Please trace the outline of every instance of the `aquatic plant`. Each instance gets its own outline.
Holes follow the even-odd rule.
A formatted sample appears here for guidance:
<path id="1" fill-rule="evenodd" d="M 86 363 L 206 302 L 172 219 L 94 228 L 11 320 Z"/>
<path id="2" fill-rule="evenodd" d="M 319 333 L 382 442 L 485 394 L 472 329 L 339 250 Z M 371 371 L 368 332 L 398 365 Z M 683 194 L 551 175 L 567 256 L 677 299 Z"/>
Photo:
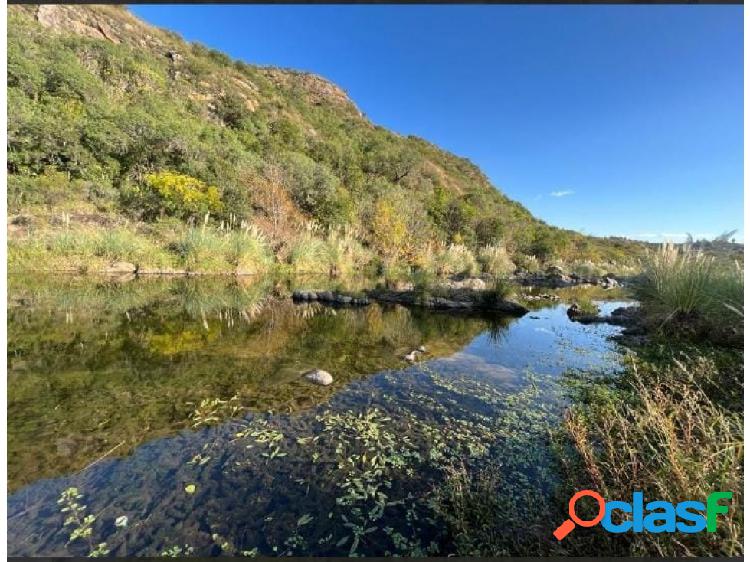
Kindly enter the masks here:
<path id="1" fill-rule="evenodd" d="M 71 528 L 67 544 L 70 544 L 79 539 L 84 539 L 88 544 L 89 550 L 88 557 L 98 557 L 105 556 L 110 552 L 106 542 L 99 543 L 95 544 L 92 538 L 92 526 L 96 520 L 96 516 L 87 512 L 87 505 L 83 505 L 78 501 L 83 499 L 83 495 L 79 493 L 78 488 L 71 487 L 64 490 L 57 502 L 60 506 L 60 512 L 65 514 L 64 526 Z"/>

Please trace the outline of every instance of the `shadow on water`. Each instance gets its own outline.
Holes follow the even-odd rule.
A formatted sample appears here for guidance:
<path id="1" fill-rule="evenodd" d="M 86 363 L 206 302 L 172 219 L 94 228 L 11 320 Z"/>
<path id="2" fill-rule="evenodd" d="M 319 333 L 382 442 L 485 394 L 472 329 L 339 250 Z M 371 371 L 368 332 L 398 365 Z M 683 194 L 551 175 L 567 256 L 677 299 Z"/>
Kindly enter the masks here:
<path id="1" fill-rule="evenodd" d="M 555 485 L 555 471 L 547 442 L 547 428 L 558 421 L 562 402 L 557 377 L 568 369 L 617 369 L 619 354 L 606 337 L 618 329 L 607 326 L 583 326 L 566 321 L 563 305 L 540 310 L 520 319 L 455 315 L 376 304 L 361 308 L 331 308 L 315 304 L 295 305 L 287 298 L 289 282 L 213 279 L 159 279 L 121 283 L 73 278 L 9 279 L 8 372 L 9 552 L 32 555 L 88 554 L 93 545 L 81 538 L 71 542 L 57 500 L 64 489 L 77 486 L 89 513 L 96 515 L 90 532 L 114 554 L 156 555 L 162 552 L 208 554 L 446 554 L 453 548 L 434 508 L 434 495 L 451 467 L 505 462 L 508 501 L 519 510 L 523 501 L 543 502 Z M 312 367 L 332 372 L 335 384 L 318 388 L 299 376 Z M 424 361 L 411 367 L 400 357 L 421 344 L 429 349 Z M 509 535 L 529 533 L 530 525 L 507 522 Z M 129 521 L 127 528 L 113 524 L 123 514 Z"/>

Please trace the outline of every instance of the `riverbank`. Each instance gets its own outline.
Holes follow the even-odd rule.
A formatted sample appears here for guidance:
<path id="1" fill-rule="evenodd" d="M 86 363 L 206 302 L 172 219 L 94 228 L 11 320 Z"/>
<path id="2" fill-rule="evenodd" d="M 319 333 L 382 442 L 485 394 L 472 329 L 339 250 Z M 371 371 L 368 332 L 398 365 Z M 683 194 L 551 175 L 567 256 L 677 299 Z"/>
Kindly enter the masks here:
<path id="1" fill-rule="evenodd" d="M 597 317 L 628 326 L 618 340 L 631 350 L 624 374 L 604 378 L 592 373 L 570 377 L 568 383 L 572 405 L 567 412 L 564 430 L 556 434 L 567 479 L 561 491 L 561 501 L 581 489 L 595 489 L 606 498 L 628 501 L 634 491 L 642 491 L 646 501 L 664 500 L 674 504 L 689 499 L 704 501 L 713 491 L 731 491 L 727 515 L 721 516 L 715 533 L 681 534 L 678 542 L 671 534 L 629 533 L 616 541 L 599 529 L 572 535 L 565 542 L 569 553 L 581 555 L 596 550 L 613 554 L 649 556 L 738 556 L 743 554 L 744 423 L 743 414 L 744 360 L 743 337 L 743 276 L 739 264 L 717 261 L 692 251 L 666 246 L 648 259 L 642 281 L 635 292 L 642 305 L 627 312 Z"/>

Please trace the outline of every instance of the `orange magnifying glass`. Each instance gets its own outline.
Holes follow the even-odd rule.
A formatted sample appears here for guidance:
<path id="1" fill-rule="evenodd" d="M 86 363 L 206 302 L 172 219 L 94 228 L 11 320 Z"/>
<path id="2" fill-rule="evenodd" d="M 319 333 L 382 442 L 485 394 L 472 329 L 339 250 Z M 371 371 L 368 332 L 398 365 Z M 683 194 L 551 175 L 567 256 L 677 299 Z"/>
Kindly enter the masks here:
<path id="1" fill-rule="evenodd" d="M 570 533 L 577 525 L 583 527 L 592 527 L 598 524 L 604 517 L 606 508 L 604 498 L 598 493 L 591 490 L 582 490 L 573 495 L 569 502 L 569 517 L 571 518 L 566 520 L 552 533 L 559 542 Z M 597 516 L 591 520 L 583 520 L 578 517 L 575 510 L 576 502 L 581 498 L 586 496 L 591 497 L 597 501 L 599 508 Z"/>

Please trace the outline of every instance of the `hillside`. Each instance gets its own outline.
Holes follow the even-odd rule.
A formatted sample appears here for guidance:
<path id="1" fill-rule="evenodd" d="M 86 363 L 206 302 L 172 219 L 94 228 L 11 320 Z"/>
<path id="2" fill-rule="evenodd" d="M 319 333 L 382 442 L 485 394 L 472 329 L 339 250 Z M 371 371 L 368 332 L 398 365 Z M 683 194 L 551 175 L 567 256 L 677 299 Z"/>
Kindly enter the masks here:
<path id="1" fill-rule="evenodd" d="M 591 261 L 606 267 L 629 261 L 640 245 L 622 240 L 593 238 L 548 226 L 496 189 L 474 164 L 416 137 L 396 135 L 370 122 L 341 88 L 314 74 L 250 65 L 140 21 L 121 6 L 29 6 L 8 7 L 8 180 L 10 264 L 17 267 L 39 266 L 41 256 L 48 267 L 125 260 L 156 268 L 222 269 L 222 264 L 246 271 L 280 262 L 301 269 L 338 270 L 340 259 L 352 266 L 378 265 L 386 270 L 407 265 L 437 269 L 438 273 L 458 273 L 482 263 L 485 269 L 533 268 L 550 261 Z"/>

